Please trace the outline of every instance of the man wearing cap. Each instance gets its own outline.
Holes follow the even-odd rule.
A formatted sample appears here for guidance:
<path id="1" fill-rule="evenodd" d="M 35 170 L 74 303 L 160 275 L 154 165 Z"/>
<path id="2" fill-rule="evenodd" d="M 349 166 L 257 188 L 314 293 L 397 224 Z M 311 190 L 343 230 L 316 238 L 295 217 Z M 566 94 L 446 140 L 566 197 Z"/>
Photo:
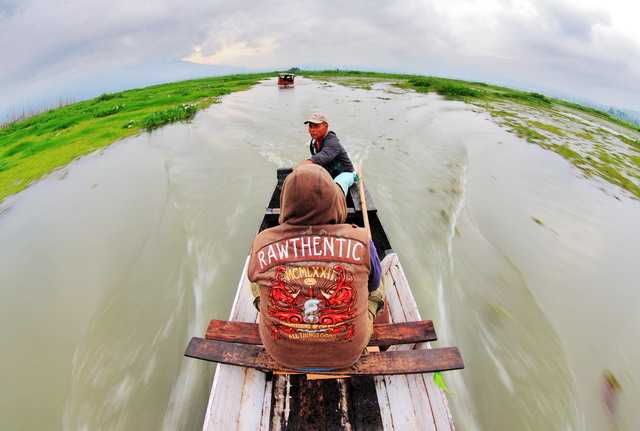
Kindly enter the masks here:
<path id="1" fill-rule="evenodd" d="M 337 184 L 341 187 L 345 195 L 351 185 L 355 182 L 356 176 L 354 167 L 350 159 L 335 133 L 328 130 L 328 119 L 323 113 L 314 113 L 306 119 L 305 124 L 307 124 L 311 140 L 309 145 L 311 157 L 301 163 L 305 164 L 312 163 L 317 164 L 325 168 L 329 173 Z"/>

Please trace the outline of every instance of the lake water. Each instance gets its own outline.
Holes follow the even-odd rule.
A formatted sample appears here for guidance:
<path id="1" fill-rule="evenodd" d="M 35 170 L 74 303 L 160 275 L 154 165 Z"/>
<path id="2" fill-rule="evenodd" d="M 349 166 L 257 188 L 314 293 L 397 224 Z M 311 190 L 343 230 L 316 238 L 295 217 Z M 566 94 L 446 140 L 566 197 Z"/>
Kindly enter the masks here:
<path id="1" fill-rule="evenodd" d="M 599 181 L 585 179 L 566 161 L 503 130 L 478 108 L 435 96 L 396 91 L 381 85 L 370 91 L 298 79 L 295 89 L 279 90 L 271 79 L 247 91 L 228 95 L 187 124 L 176 124 L 126 140 L 75 162 L 0 205 L 0 423 L 2 429 L 134 430 L 143 429 L 198 429 L 202 422 L 214 366 L 181 356 L 190 336 L 201 336 L 210 318 L 226 319 L 245 258 L 275 182 L 275 168 L 292 165 L 307 157 L 307 134 L 303 118 L 312 111 L 324 111 L 354 161 L 364 163 L 366 179 L 395 251 L 399 254 L 424 318 L 434 319 L 442 345 L 458 345 L 465 359 L 466 370 L 446 374 L 454 419 L 459 430 L 576 430 L 639 429 L 640 348 L 636 342 L 640 328 L 640 266 L 640 202 Z M 603 400 L 603 374 L 608 369 L 616 376 L 622 387 L 614 416 L 608 413 Z"/>

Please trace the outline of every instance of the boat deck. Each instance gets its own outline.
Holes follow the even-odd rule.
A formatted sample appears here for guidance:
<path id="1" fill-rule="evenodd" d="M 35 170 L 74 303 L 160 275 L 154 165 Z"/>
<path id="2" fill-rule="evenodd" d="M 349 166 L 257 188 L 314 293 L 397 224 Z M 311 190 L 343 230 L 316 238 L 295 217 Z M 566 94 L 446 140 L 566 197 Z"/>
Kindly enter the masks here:
<path id="1" fill-rule="evenodd" d="M 343 379 L 308 380 L 305 375 L 276 375 L 247 368 L 218 364 L 215 373 L 203 426 L 204 431 L 231 430 L 323 430 L 332 429 L 355 430 L 455 430 L 445 394 L 434 384 L 431 374 L 380 376 L 362 376 Z M 382 264 L 387 302 L 392 322 L 416 321 L 422 319 L 397 255 L 392 251 L 369 196 L 367 194 L 368 210 L 373 238 L 380 254 L 385 253 Z M 248 256 L 238 286 L 229 320 L 255 322 L 258 314 L 253 306 L 247 271 Z M 260 230 L 276 224 L 279 211 L 279 189 L 288 171 L 278 170 L 278 183 L 264 217 Z M 349 222 L 357 222 L 360 208 L 358 194 L 352 192 L 349 198 Z M 413 345 L 393 346 L 392 349 L 418 349 L 431 348 L 427 342 Z"/>

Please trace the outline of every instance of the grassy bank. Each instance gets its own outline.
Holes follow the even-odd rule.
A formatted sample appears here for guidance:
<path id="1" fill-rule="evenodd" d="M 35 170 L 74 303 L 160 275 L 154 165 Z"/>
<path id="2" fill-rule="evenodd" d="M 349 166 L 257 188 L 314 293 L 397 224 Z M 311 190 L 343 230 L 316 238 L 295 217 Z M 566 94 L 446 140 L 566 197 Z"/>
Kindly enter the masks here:
<path id="1" fill-rule="evenodd" d="M 0 201 L 10 195 L 18 192 L 55 169 L 65 165 L 76 158 L 108 145 L 119 139 L 159 127 L 168 123 L 191 119 L 197 111 L 217 102 L 219 96 L 246 89 L 262 79 L 275 74 L 234 75 L 170 83 L 115 93 L 104 94 L 94 99 L 76 103 L 48 111 L 23 120 L 12 123 L 0 129 Z"/>
<path id="2" fill-rule="evenodd" d="M 325 70 L 327 71 L 301 71 L 298 73 L 311 78 L 332 80 L 336 82 L 362 88 L 370 88 L 372 83 L 384 81 L 399 81 L 395 84 L 399 87 L 426 93 L 431 92 L 437 93 L 450 100 L 459 100 L 471 102 L 511 101 L 535 107 L 550 107 L 554 105 L 562 106 L 577 110 L 635 131 L 640 133 L 640 126 L 628 122 L 613 116 L 606 112 L 594 108 L 559 99 L 546 96 L 539 93 L 522 91 L 479 82 L 472 82 L 446 78 L 374 72 Z"/>
<path id="3" fill-rule="evenodd" d="M 234 75 L 178 82 L 102 95 L 94 99 L 72 104 L 15 122 L 0 129 L 0 201 L 76 158 L 108 145 L 119 139 L 163 126 L 168 123 L 190 119 L 200 110 L 216 102 L 220 96 L 248 88 L 261 79 L 275 75 L 275 73 Z M 434 92 L 448 99 L 464 101 L 486 109 L 500 125 L 532 142 L 557 153 L 572 163 L 588 176 L 598 176 L 629 191 L 640 199 L 640 187 L 636 184 L 640 178 L 640 141 L 638 137 L 639 127 L 614 117 L 605 112 L 535 93 L 516 90 L 483 83 L 424 76 L 371 72 L 330 70 L 326 71 L 298 71 L 299 75 L 369 90 L 374 83 L 383 81 L 392 82 L 398 87 L 424 93 Z M 568 116 L 567 112 L 578 113 L 586 117 L 613 124 L 631 133 L 622 134 L 605 130 Z M 513 107 L 533 113 L 543 113 L 551 118 L 564 120 L 555 124 L 532 120 Z M 571 145 L 571 139 L 590 143 L 593 148 L 588 151 L 576 151 Z M 616 153 L 610 143 L 615 142 L 630 148 L 629 152 Z"/>
<path id="4" fill-rule="evenodd" d="M 391 82 L 398 87 L 424 93 L 436 93 L 450 100 L 458 100 L 478 106 L 489 112 L 498 124 L 530 142 L 556 153 L 577 167 L 585 176 L 601 178 L 626 190 L 640 200 L 640 141 L 639 137 L 640 127 L 593 108 L 546 96 L 538 93 L 521 91 L 483 83 L 433 77 L 353 71 L 302 71 L 298 73 L 308 77 L 363 89 L 370 89 L 373 83 L 384 81 Z M 617 126 L 623 133 L 613 130 Z M 598 125 L 605 124 L 606 129 Z M 537 120 L 544 117 L 545 121 Z"/>

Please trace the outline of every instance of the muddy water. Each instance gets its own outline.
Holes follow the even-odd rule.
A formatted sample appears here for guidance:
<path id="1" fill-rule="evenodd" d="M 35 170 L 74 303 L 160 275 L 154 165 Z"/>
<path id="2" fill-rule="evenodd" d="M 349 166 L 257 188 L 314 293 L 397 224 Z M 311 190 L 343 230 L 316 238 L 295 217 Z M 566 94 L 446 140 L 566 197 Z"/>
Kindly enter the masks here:
<path id="1" fill-rule="evenodd" d="M 427 95 L 390 92 L 384 86 L 369 92 L 300 79 L 293 90 L 279 90 L 269 80 L 245 92 L 229 95 L 186 125 L 174 125 L 121 142 L 79 161 L 2 204 L 0 211 L 0 371 L 0 415 L 3 429 L 197 429 L 203 417 L 213 366 L 180 356 L 190 336 L 201 334 L 209 318 L 226 318 L 242 265 L 275 179 L 275 167 L 290 165 L 306 156 L 307 135 L 301 121 L 309 111 L 324 110 L 354 160 L 364 162 L 368 182 L 395 250 L 399 253 L 424 316 L 435 320 L 442 344 L 460 346 L 468 369 L 448 374 L 450 401 L 459 430 L 605 430 L 615 422 L 625 431 L 640 427 L 633 407 L 639 404 L 640 350 L 634 341 L 640 328 L 637 260 L 640 255 L 639 202 L 624 196 L 619 201 L 600 189 L 603 185 L 580 177 L 574 168 L 558 156 L 506 133 L 477 108 Z M 623 385 L 614 418 L 602 406 L 602 372 L 609 368 Z"/>

